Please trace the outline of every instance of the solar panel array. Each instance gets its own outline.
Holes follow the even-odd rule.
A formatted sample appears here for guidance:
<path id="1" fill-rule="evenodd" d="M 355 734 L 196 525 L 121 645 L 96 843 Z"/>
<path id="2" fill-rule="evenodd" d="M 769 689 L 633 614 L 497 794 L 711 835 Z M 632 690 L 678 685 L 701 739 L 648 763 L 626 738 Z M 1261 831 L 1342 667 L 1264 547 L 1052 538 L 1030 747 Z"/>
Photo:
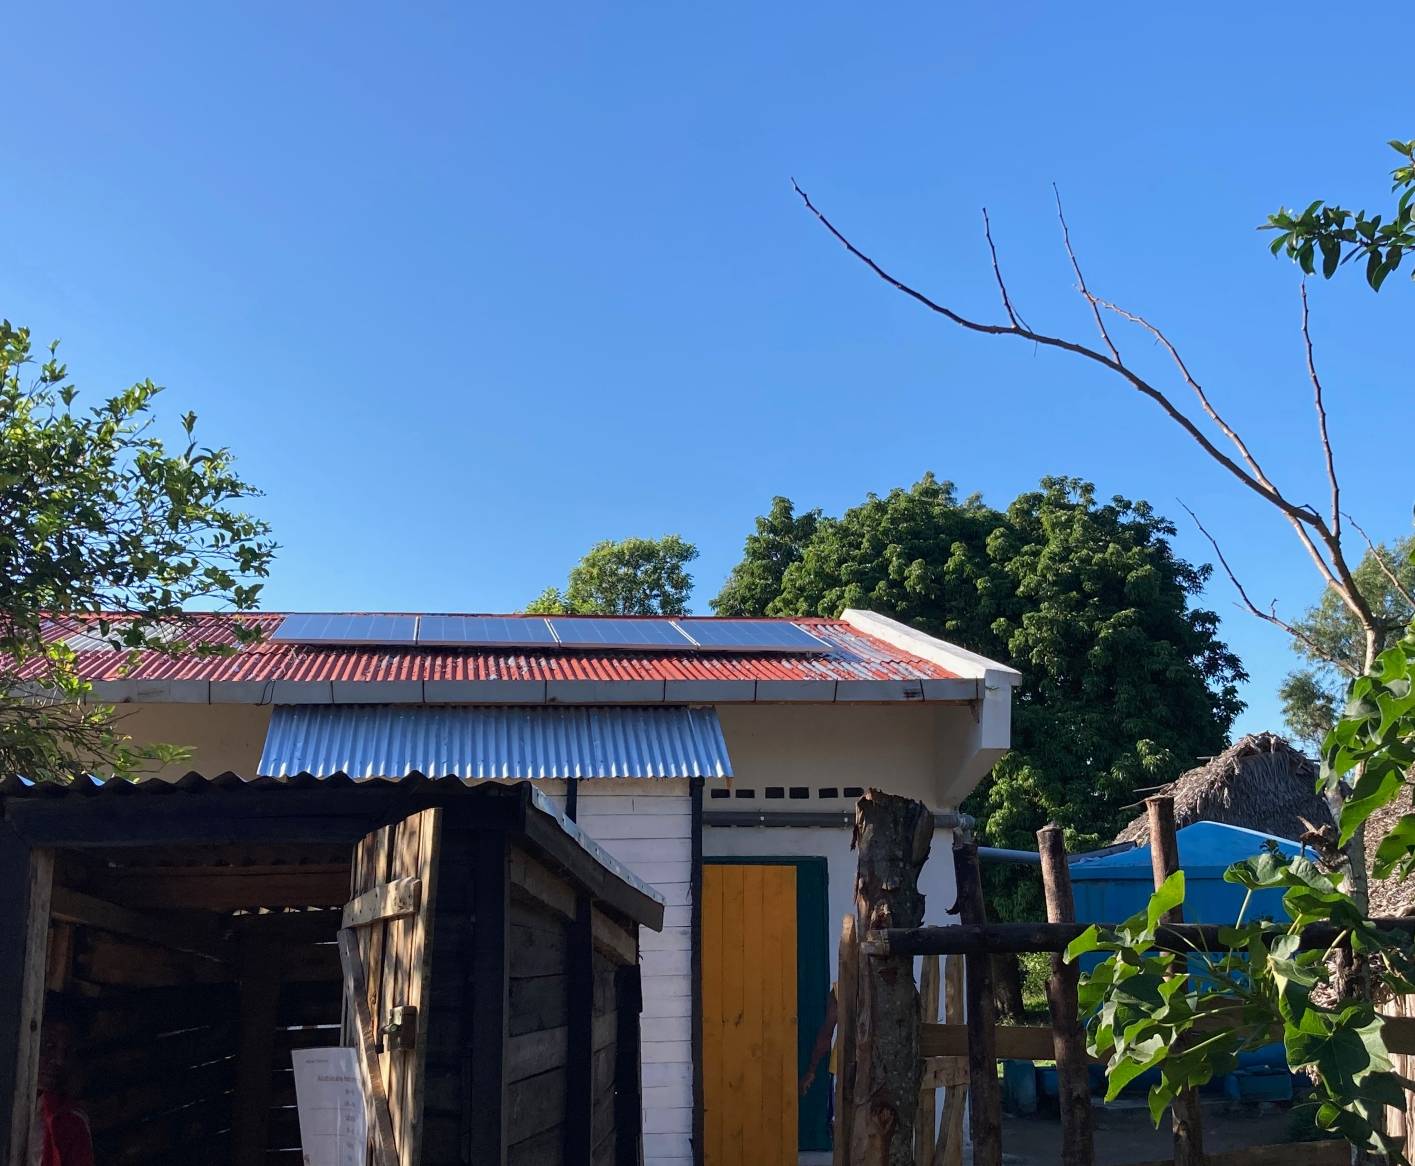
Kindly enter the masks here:
<path id="1" fill-rule="evenodd" d="M 790 622 L 710 619 L 677 621 L 666 618 L 470 616 L 462 615 L 386 615 L 307 613 L 286 616 L 271 638 L 280 642 L 325 645 L 396 645 L 438 647 L 560 648 L 655 651 L 705 651 L 818 653 L 831 651 L 831 645 Z"/>
<path id="2" fill-rule="evenodd" d="M 288 615 L 272 635 L 272 640 L 313 644 L 367 644 L 412 645 L 417 642 L 418 617 L 410 615 L 386 615 L 318 613 Z"/>

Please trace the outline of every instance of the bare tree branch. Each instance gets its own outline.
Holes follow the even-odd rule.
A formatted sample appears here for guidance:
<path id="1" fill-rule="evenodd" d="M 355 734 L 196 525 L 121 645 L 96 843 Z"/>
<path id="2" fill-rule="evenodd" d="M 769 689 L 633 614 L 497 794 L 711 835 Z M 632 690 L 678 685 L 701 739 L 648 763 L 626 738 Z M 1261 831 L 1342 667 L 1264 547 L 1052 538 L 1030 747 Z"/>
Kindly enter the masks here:
<path id="1" fill-rule="evenodd" d="M 1344 517 L 1361 536 L 1381 570 L 1397 593 L 1405 602 L 1415 609 L 1415 595 L 1404 585 L 1387 559 L 1383 548 L 1376 545 L 1365 530 L 1348 512 Z"/>
<path id="2" fill-rule="evenodd" d="M 993 272 L 1000 292 L 1003 305 L 1009 319 L 1014 327 L 1026 327 L 1025 322 L 1020 319 L 1011 302 L 1005 282 L 1001 273 L 996 248 L 990 230 L 990 222 L 986 206 L 982 211 L 985 230 L 985 236 L 990 252 Z"/>
<path id="3" fill-rule="evenodd" d="M 1301 330 L 1305 348 L 1308 372 L 1314 391 L 1314 401 L 1318 419 L 1320 440 L 1331 492 L 1331 534 L 1339 540 L 1341 519 L 1339 482 L 1335 469 L 1333 448 L 1329 436 L 1323 389 L 1315 364 L 1313 344 L 1309 327 L 1309 309 L 1305 278 L 1300 282 L 1301 307 Z"/>
<path id="4" fill-rule="evenodd" d="M 1148 329 L 1171 353 L 1188 385 L 1195 391 L 1208 417 L 1236 447 L 1244 466 L 1223 451 L 1166 393 L 1123 363 L 1102 322 L 1101 333 L 1109 354 L 1084 344 L 1032 330 L 1009 314 L 1009 324 L 992 324 L 969 318 L 900 280 L 852 243 L 816 206 L 793 179 L 792 186 L 808 210 L 847 251 L 887 284 L 964 329 L 988 335 L 1013 336 L 1080 356 L 1114 372 L 1156 404 L 1216 462 L 1285 516 L 1325 580 L 1356 618 L 1366 632 L 1368 656 L 1376 643 L 1376 622 L 1371 608 L 1359 591 L 1342 552 L 1339 535 L 1312 507 L 1292 503 L 1269 479 L 1235 430 L 1218 414 L 1172 344 L 1159 331 L 1142 319 L 1095 298 L 1083 285 L 1082 291 L 1097 317 L 1102 306 Z M 1079 268 L 1068 240 L 1068 249 L 1079 278 Z"/>
<path id="5" fill-rule="evenodd" d="M 1354 678 L 1361 674 L 1347 662 L 1332 654 L 1299 628 L 1277 616 L 1275 602 L 1265 611 L 1254 603 L 1232 569 L 1215 538 L 1186 503 L 1180 500 L 1180 504 L 1210 544 L 1224 571 L 1240 597 L 1244 606 L 1254 616 L 1277 627 L 1306 647 L 1311 654 L 1331 664 Z"/>
<path id="6" fill-rule="evenodd" d="M 1122 363 L 1122 358 L 1107 329 L 1096 299 L 1089 290 L 1080 268 L 1078 259 L 1071 243 L 1068 224 L 1064 212 L 1057 185 L 1053 182 L 1053 188 L 1064 245 L 1077 281 L 1078 291 L 1089 304 L 1099 332 L 1115 362 Z"/>

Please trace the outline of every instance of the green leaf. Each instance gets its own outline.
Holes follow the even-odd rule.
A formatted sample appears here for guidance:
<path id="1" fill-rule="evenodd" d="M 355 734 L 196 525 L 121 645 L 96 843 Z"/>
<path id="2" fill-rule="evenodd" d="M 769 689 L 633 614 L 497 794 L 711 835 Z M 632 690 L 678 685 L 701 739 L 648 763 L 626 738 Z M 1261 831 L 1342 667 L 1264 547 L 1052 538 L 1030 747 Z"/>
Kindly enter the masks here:
<path id="1" fill-rule="evenodd" d="M 1067 946 L 1064 956 L 1067 963 L 1074 963 L 1081 956 L 1095 951 L 1100 948 L 1100 932 L 1095 924 L 1088 927 Z"/>
<path id="2" fill-rule="evenodd" d="M 1172 873 L 1151 896 L 1147 910 L 1148 931 L 1152 934 L 1165 915 L 1183 904 L 1185 896 L 1185 872 L 1181 869 Z"/>

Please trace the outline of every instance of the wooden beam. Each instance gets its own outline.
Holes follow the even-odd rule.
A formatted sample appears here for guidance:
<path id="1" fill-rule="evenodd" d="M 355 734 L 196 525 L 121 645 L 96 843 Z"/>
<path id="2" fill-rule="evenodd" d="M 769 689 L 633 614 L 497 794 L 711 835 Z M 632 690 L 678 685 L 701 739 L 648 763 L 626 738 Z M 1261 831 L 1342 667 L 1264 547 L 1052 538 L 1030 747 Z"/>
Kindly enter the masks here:
<path id="1" fill-rule="evenodd" d="M 594 907 L 591 913 L 592 944 L 617 964 L 638 964 L 638 945 L 634 935 Z"/>
<path id="2" fill-rule="evenodd" d="M 857 1068 L 857 1020 L 859 1004 L 858 972 L 860 957 L 856 940 L 856 920 L 853 915 L 843 917 L 838 957 L 837 998 L 837 1070 L 835 1084 L 836 1097 L 833 1166 L 849 1166 L 856 1092 Z"/>
<path id="3" fill-rule="evenodd" d="M 924 1071 L 921 1076 L 918 1109 L 915 1122 L 915 1166 L 931 1166 L 935 1144 L 936 1091 L 939 1083 L 937 1074 Z M 939 1018 L 940 988 L 940 956 L 925 956 L 922 961 L 919 990 L 921 1023 L 936 1023 Z"/>
<path id="4" fill-rule="evenodd" d="M 177 866 L 117 868 L 107 873 L 104 890 L 112 897 L 128 905 L 164 909 L 189 909 L 228 911 L 262 907 L 272 908 L 341 906 L 348 900 L 350 871 L 348 863 L 259 866 Z"/>
<path id="5" fill-rule="evenodd" d="M 592 1155 L 593 1062 L 594 964 L 593 908 L 588 896 L 581 895 L 576 918 L 569 928 L 565 963 L 568 1002 L 567 1020 L 568 1036 L 565 1073 L 566 1095 L 564 1118 L 564 1162 L 588 1162 Z"/>
<path id="6" fill-rule="evenodd" d="M 1064 952 L 1068 945 L 1093 925 L 1102 930 L 1119 928 L 1120 924 L 1104 922 L 1094 924 L 1026 922 L 921 926 L 917 928 L 886 928 L 868 931 L 861 946 L 868 956 L 949 954 Z M 1154 948 L 1181 954 L 1232 950 L 1220 935 L 1226 928 L 1220 925 L 1184 923 L 1158 926 Z M 1340 943 L 1350 931 L 1327 922 L 1306 926 L 1299 934 L 1300 950 L 1323 950 Z M 1369 921 L 1378 928 L 1415 934 L 1415 917 L 1375 917 Z M 1275 928 L 1268 937 L 1271 941 L 1287 933 Z"/>
<path id="7" fill-rule="evenodd" d="M 965 1058 L 951 1062 L 957 1067 L 945 1083 L 946 1090 L 932 1166 L 962 1166 L 963 1123 L 967 1097 L 967 1063 Z M 947 957 L 944 969 L 944 1017 L 946 1022 L 962 1024 L 965 1018 L 964 1010 L 963 956 Z M 924 1061 L 925 1071 L 929 1068 L 930 1062 Z"/>
<path id="8" fill-rule="evenodd" d="M 414 877 L 403 877 L 378 885 L 358 895 L 345 905 L 342 915 L 342 927 L 354 928 L 380 921 L 406 917 L 417 913 L 421 887 L 421 879 Z"/>
<path id="9" fill-rule="evenodd" d="M 1079 968 L 1055 952 L 1045 990 L 1052 1023 L 1054 1056 L 1057 1064 L 1060 1119 L 1062 1130 L 1062 1166 L 1090 1166 L 1094 1161 L 1094 1126 L 1084 1034 L 1078 1015 Z M 1075 923 L 1075 906 L 1063 831 L 1059 825 L 1049 824 L 1037 833 L 1048 922 Z"/>
<path id="10" fill-rule="evenodd" d="M 1157 796 L 1146 799 L 1154 886 L 1157 890 L 1170 876 L 1180 869 L 1180 861 L 1173 798 L 1169 796 Z M 1170 1107 L 1174 1141 L 1174 1166 L 1205 1166 L 1201 1107 L 1197 1089 L 1185 1088 L 1177 1093 Z M 1182 906 L 1176 906 L 1164 914 L 1162 921 L 1171 925 L 1183 922 Z"/>
<path id="11" fill-rule="evenodd" d="M 55 919 L 121 935 L 221 963 L 231 962 L 233 955 L 230 945 L 212 928 L 200 928 L 187 923 L 176 923 L 64 887 L 55 886 L 52 894 L 51 913 Z"/>
<path id="12" fill-rule="evenodd" d="M 969 1065 L 969 1111 L 974 1166 L 1002 1166 L 1000 1093 L 995 1063 L 998 1058 L 998 1033 L 995 1018 L 992 965 L 990 955 L 980 953 L 967 956 L 965 963 L 967 1053 Z M 955 877 L 958 895 L 957 910 L 966 924 L 980 925 L 987 920 L 976 844 L 967 843 L 954 846 Z"/>
<path id="13" fill-rule="evenodd" d="M 29 1161 L 27 1149 L 36 1091 L 36 1078 L 43 1012 L 54 853 L 46 849 L 32 849 L 0 820 L 0 886 L 6 888 L 0 899 L 0 982 L 11 987 L 0 995 L 0 1166 L 22 1166 Z"/>
<path id="14" fill-rule="evenodd" d="M 539 861 L 518 849 L 512 849 L 509 859 L 508 874 L 511 885 L 540 904 L 553 911 L 569 922 L 573 922 L 576 917 L 578 898 L 571 884 L 553 873 Z"/>
<path id="15" fill-rule="evenodd" d="M 615 1140 L 615 1166 L 641 1166 L 643 1159 L 643 1122 L 641 1044 L 642 981 L 640 968 L 636 964 L 622 966 L 615 970 L 614 982 L 616 1031 L 615 1036 L 615 1074 L 614 1107 L 616 1133 Z"/>
<path id="16" fill-rule="evenodd" d="M 263 1166 L 266 1157 L 274 1043 L 280 988 L 280 963 L 275 948 L 264 942 L 248 939 L 241 944 L 239 963 L 239 1022 L 231 1133 L 233 1166 Z"/>
<path id="17" fill-rule="evenodd" d="M 472 882 L 473 922 L 471 966 L 464 995 L 465 1007 L 470 1011 L 471 1034 L 466 1061 L 467 1094 L 463 1105 L 469 1144 L 466 1160 L 485 1166 L 506 1166 L 508 1116 L 506 1075 L 509 1016 L 509 902 L 511 855 L 505 833 L 488 830 L 477 835 L 472 851 L 473 867 Z"/>
<path id="18" fill-rule="evenodd" d="M 995 1026 L 993 1043 L 996 1060 L 1051 1060 L 1054 1052 L 1052 1031 L 1049 1026 L 1004 1026 Z M 969 1027 L 965 1022 L 921 1025 L 919 1047 L 922 1058 L 941 1058 L 964 1057 L 968 1055 Z"/>
<path id="19" fill-rule="evenodd" d="M 337 936 L 344 983 L 344 1000 L 353 1017 L 357 1035 L 354 1045 L 364 1082 L 368 1132 L 371 1152 L 371 1166 L 399 1166 L 388 1102 L 375 1042 L 375 1020 L 368 1006 L 366 973 L 359 950 L 357 933 L 351 929 L 341 929 Z"/>

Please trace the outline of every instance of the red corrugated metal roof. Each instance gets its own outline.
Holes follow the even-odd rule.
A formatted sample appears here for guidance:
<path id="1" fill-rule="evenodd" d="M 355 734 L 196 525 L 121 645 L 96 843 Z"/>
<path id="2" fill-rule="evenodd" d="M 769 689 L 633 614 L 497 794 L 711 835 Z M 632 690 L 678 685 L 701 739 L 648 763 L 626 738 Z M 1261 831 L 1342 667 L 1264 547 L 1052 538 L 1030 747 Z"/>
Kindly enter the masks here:
<path id="1" fill-rule="evenodd" d="M 265 640 L 246 647 L 238 644 L 233 630 L 238 623 L 257 627 L 268 637 L 286 613 L 262 613 L 253 615 L 195 614 L 181 635 L 194 649 L 177 655 L 144 650 L 135 654 L 106 648 L 86 648 L 77 652 L 77 670 L 85 680 L 210 681 L 214 682 L 452 680 L 662 681 L 666 680 L 825 681 L 955 679 L 959 674 L 866 634 L 840 620 L 802 618 L 789 620 L 830 644 L 829 653 L 773 654 L 725 651 L 655 652 L 558 648 L 554 650 L 303 645 Z M 55 617 L 48 627 L 48 639 L 68 639 L 95 625 L 92 617 Z M 231 648 L 228 655 L 202 654 L 196 646 Z"/>

